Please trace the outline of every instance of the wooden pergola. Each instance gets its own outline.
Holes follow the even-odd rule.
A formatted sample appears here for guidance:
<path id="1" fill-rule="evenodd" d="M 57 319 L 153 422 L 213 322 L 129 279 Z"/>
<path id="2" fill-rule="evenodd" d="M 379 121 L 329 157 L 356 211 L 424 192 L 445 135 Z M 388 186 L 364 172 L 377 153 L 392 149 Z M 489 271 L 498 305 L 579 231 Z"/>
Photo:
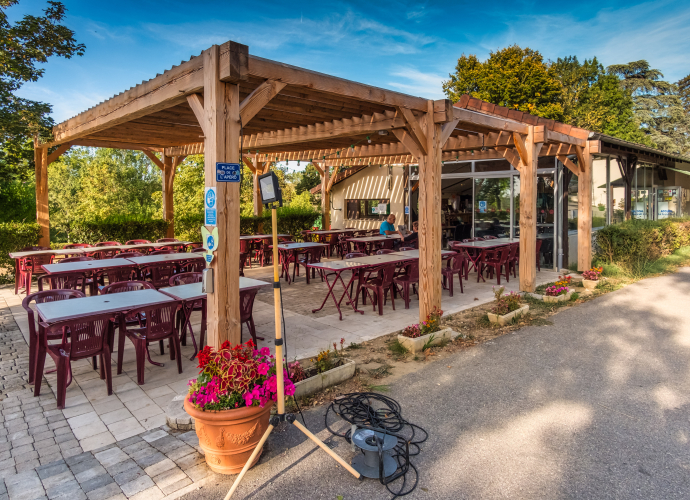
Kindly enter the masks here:
<path id="1" fill-rule="evenodd" d="M 48 213 L 47 166 L 72 146 L 109 147 L 144 151 L 164 174 L 164 217 L 173 224 L 172 194 L 175 168 L 188 154 L 205 154 L 205 186 L 217 188 L 219 247 L 211 267 L 215 269 L 215 292 L 208 297 L 208 320 L 209 344 L 217 346 L 225 340 L 240 342 L 239 301 L 239 249 L 240 195 L 238 183 L 216 183 L 215 163 L 244 161 L 256 179 L 274 161 L 297 160 L 312 161 L 321 172 L 324 223 L 328 225 L 329 209 L 328 194 L 336 178 L 335 167 L 374 163 L 413 163 L 419 165 L 420 320 L 441 303 L 441 162 L 466 158 L 497 157 L 506 158 L 520 173 L 520 289 L 534 292 L 536 277 L 536 206 L 537 162 L 540 155 L 556 156 L 578 175 L 580 185 L 579 208 L 579 269 L 589 269 L 591 258 L 591 177 L 592 155 L 586 138 L 589 132 L 464 97 L 455 105 L 449 100 L 430 100 L 381 89 L 249 55 L 247 46 L 232 42 L 209 48 L 197 56 L 96 106 L 54 127 L 52 143 L 35 143 L 37 204 L 38 220 L 43 230 L 43 244 L 48 241 L 49 218 Z M 575 154 L 577 165 L 567 157 Z M 58 147 L 49 156 L 47 148 Z M 255 200 L 255 212 L 262 210 Z"/>

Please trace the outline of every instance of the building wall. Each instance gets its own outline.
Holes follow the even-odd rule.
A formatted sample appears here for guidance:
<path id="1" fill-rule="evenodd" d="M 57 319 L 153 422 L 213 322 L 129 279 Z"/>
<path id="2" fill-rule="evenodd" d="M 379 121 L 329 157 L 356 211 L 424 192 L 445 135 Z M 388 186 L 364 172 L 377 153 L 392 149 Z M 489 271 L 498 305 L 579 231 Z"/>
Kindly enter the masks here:
<path id="1" fill-rule="evenodd" d="M 332 207 L 331 212 L 331 226 L 335 229 L 341 229 L 347 227 L 353 227 L 359 229 L 370 229 L 379 228 L 381 221 L 374 219 L 368 219 L 350 220 L 346 218 L 346 199 L 390 199 L 390 213 L 396 215 L 396 221 L 402 225 L 404 218 L 404 167 L 396 166 L 390 167 L 374 165 L 362 170 L 333 186 L 331 190 Z"/>

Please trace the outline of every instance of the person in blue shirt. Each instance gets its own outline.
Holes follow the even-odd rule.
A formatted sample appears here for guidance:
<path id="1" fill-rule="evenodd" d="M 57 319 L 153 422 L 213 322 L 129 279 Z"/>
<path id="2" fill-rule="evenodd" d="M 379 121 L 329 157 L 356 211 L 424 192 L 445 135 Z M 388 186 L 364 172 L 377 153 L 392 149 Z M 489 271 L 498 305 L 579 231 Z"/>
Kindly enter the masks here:
<path id="1" fill-rule="evenodd" d="M 397 229 L 396 231 L 395 224 L 396 218 L 394 214 L 390 214 L 385 221 L 381 223 L 380 230 L 380 235 L 386 235 L 397 234 Z"/>

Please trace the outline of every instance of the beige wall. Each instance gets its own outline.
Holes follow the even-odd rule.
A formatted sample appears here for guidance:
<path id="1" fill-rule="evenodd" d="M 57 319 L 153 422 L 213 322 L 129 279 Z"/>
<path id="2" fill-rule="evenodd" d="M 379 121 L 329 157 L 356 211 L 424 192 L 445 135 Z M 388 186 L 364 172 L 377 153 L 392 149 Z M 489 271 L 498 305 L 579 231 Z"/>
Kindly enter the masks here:
<path id="1" fill-rule="evenodd" d="M 333 186 L 331 190 L 332 207 L 331 212 L 331 226 L 335 229 L 341 229 L 347 227 L 353 227 L 359 229 L 372 229 L 380 227 L 380 221 L 373 219 L 361 220 L 349 220 L 344 218 L 347 217 L 345 199 L 373 199 L 386 198 L 391 200 L 391 213 L 396 215 L 397 223 L 403 224 L 404 214 L 404 191 L 403 180 L 404 166 L 393 166 L 390 171 L 390 184 L 392 189 L 389 189 L 389 167 L 374 165 L 364 169 Z"/>

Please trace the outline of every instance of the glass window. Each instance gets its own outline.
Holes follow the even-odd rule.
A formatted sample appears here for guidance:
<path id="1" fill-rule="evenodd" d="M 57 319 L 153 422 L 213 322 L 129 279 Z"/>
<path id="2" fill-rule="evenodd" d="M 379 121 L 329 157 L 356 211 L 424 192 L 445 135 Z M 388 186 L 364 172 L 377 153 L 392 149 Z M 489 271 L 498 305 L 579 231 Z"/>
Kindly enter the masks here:
<path id="1" fill-rule="evenodd" d="M 451 163 L 447 161 L 442 165 L 442 173 L 444 174 L 467 173 L 471 173 L 471 162 L 461 162 L 463 163 L 455 162 Z"/>
<path id="2" fill-rule="evenodd" d="M 496 178 L 474 179 L 475 193 L 475 201 L 474 203 L 475 215 L 474 237 L 481 237 L 490 235 L 500 237 L 509 237 L 510 230 L 509 226 L 510 222 L 510 177 Z"/>
<path id="3" fill-rule="evenodd" d="M 488 160 L 484 161 L 475 161 L 475 172 L 489 172 L 506 171 L 510 170 L 511 164 L 506 160 Z"/>
<path id="4" fill-rule="evenodd" d="M 386 216 L 390 214 L 390 199 L 361 199 L 359 200 L 346 200 L 347 214 L 347 218 L 351 220 L 358 219 L 368 219 L 383 220 Z"/>

